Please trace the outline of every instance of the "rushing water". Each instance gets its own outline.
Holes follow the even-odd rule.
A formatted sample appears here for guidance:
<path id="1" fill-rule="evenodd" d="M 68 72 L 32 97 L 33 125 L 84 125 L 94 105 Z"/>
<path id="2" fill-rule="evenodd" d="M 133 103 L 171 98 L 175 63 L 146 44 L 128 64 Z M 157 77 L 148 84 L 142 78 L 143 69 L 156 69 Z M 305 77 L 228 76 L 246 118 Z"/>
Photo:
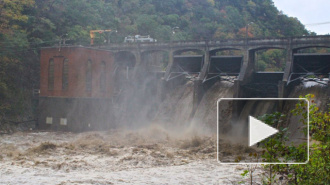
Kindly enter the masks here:
<path id="1" fill-rule="evenodd" d="M 247 169 L 246 165 L 219 165 L 216 160 L 216 140 L 213 136 L 216 130 L 217 118 L 217 107 L 216 103 L 219 98 L 228 98 L 233 97 L 233 85 L 228 82 L 217 82 L 206 91 L 194 115 L 192 107 L 193 99 L 193 82 L 188 80 L 182 84 L 166 90 L 164 100 L 158 97 L 158 80 L 150 78 L 137 86 L 128 82 L 114 103 L 117 107 L 117 118 L 121 123 L 130 122 L 130 130 L 111 130 L 107 132 L 66 133 L 58 132 L 37 132 L 25 133 L 21 132 L 10 135 L 0 135 L 0 161 L 1 167 L 0 172 L 1 176 L 0 183 L 9 184 L 110 184 L 160 184 L 164 183 L 177 184 L 194 184 L 198 183 L 213 184 L 235 184 L 241 181 L 248 183 L 248 179 L 244 179 L 240 174 Z M 297 97 L 311 93 L 316 95 L 315 103 L 324 110 L 327 103 L 327 97 L 326 88 L 318 86 L 307 87 L 297 85 L 288 97 Z M 265 104 L 252 102 L 246 104 L 241 114 L 241 118 L 249 114 L 252 106 L 259 113 L 265 112 L 266 107 L 272 107 L 271 103 Z M 227 150 L 228 158 L 237 153 L 240 148 L 223 143 L 224 150 Z M 220 122 L 223 129 L 229 127 L 231 111 L 225 106 L 222 110 L 229 116 Z M 254 173 L 256 182 L 261 182 L 260 177 L 263 172 L 260 167 Z M 298 130 L 297 126 L 293 121 L 289 124 L 290 130 Z M 180 129 L 172 129 L 168 127 L 180 125 Z M 131 128 L 134 124 L 138 124 L 140 128 Z M 196 132 L 185 132 L 190 129 Z M 152 92 L 150 88 L 157 89 Z M 300 136 L 294 133 L 296 138 Z"/>
<path id="2" fill-rule="evenodd" d="M 116 120 L 122 125 L 132 128 L 137 128 L 152 124 L 161 124 L 170 127 L 181 127 L 182 129 L 190 127 L 195 127 L 201 131 L 211 131 L 215 132 L 217 124 L 217 101 L 221 98 L 232 98 L 234 93 L 233 83 L 223 81 L 219 81 L 213 84 L 205 93 L 195 112 L 193 110 L 194 82 L 190 79 L 184 79 L 176 85 L 169 86 L 169 88 L 161 88 L 160 84 L 161 80 L 152 74 L 148 74 L 139 81 L 129 80 L 124 83 L 122 82 L 121 94 L 115 102 L 117 112 L 117 116 Z M 252 101 L 248 101 L 241 109 L 237 123 L 233 123 L 231 119 L 232 109 L 231 111 L 229 104 L 219 108 L 219 111 L 226 115 L 224 119 L 219 121 L 220 130 L 227 131 L 231 129 L 246 130 L 246 125 L 238 125 L 250 115 L 257 116 L 272 112 L 277 109 L 275 103 L 270 101 L 266 102 Z M 315 94 L 316 98 L 316 103 L 324 110 L 327 98 L 326 87 L 316 84 L 307 83 L 294 87 L 290 93 L 288 98 L 296 98 L 310 94 Z M 293 131 L 298 128 L 291 125 L 298 120 L 291 119 L 292 114 L 288 113 L 290 126 L 292 133 L 297 133 Z M 287 103 L 283 110 L 285 110 L 292 106 Z M 160 92 L 165 96 L 160 98 Z M 236 135 L 242 133 L 235 133 Z"/>

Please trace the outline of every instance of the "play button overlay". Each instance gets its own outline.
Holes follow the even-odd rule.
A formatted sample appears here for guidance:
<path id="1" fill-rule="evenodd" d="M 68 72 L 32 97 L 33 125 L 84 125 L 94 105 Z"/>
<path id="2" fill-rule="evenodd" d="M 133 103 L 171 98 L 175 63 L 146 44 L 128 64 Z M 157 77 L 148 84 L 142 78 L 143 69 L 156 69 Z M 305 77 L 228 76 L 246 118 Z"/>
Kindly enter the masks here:
<path id="1" fill-rule="evenodd" d="M 309 101 L 304 98 L 222 98 L 217 101 L 217 160 L 219 163 L 234 164 L 307 164 L 309 156 L 308 152 L 309 150 Z"/>
<path id="2" fill-rule="evenodd" d="M 278 130 L 274 128 L 269 126 L 261 121 L 257 119 L 252 116 L 249 116 L 249 146 L 252 146 L 265 139 L 279 132 Z"/>

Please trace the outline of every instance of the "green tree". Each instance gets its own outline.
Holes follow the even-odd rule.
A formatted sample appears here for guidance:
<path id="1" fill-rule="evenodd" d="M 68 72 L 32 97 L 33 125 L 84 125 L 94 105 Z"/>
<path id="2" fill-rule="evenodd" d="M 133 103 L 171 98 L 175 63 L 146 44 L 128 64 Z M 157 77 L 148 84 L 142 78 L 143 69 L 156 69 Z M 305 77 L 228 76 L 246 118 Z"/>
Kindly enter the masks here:
<path id="1" fill-rule="evenodd" d="M 272 184 L 276 178 L 280 176 L 288 184 L 330 184 L 330 157 L 329 153 L 330 149 L 330 130 L 329 126 L 330 120 L 330 111 L 324 112 L 320 112 L 318 107 L 314 103 L 314 95 L 309 94 L 304 97 L 310 102 L 309 111 L 309 135 L 313 144 L 310 147 L 308 163 L 304 165 L 266 165 L 264 169 L 269 170 L 269 176 L 266 183 L 268 184 Z M 267 140 L 266 139 L 264 147 L 266 151 L 263 155 L 263 159 L 277 161 L 280 157 L 284 158 L 288 161 L 293 161 L 305 162 L 307 158 L 306 153 L 307 147 L 307 143 L 300 144 L 298 147 L 294 146 L 284 146 L 285 137 L 277 136 Z M 307 134 L 307 121 L 308 112 L 306 111 L 307 103 L 306 101 L 300 101 L 292 112 L 294 115 L 303 117 L 300 121 L 305 125 L 303 132 Z M 263 117 L 265 122 L 270 124 L 277 123 L 279 114 L 275 113 L 276 114 L 266 115 Z M 285 128 L 280 131 L 285 131 Z"/>

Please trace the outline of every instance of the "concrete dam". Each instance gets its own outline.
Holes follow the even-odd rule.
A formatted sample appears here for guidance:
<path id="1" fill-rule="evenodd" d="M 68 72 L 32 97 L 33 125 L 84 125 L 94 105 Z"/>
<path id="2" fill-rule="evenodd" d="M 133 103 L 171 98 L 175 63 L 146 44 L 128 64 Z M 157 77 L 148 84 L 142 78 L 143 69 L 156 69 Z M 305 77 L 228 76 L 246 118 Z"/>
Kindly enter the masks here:
<path id="1" fill-rule="evenodd" d="M 41 76 L 38 125 L 40 129 L 64 130 L 73 131 L 98 130 L 122 127 L 136 128 L 147 124 L 158 123 L 169 126 L 178 125 L 185 127 L 194 124 L 213 131 L 217 123 L 217 107 L 216 103 L 219 98 L 281 98 L 296 97 L 310 93 L 316 94 L 318 104 L 324 107 L 328 101 L 329 93 L 328 83 L 330 68 L 330 53 L 300 53 L 299 51 L 308 48 L 330 48 L 330 36 L 315 36 L 310 37 L 275 38 L 208 41 L 192 41 L 161 43 L 136 43 L 112 44 L 108 46 L 92 47 L 74 46 L 50 47 L 41 49 Z M 261 72 L 256 70 L 256 52 L 264 49 L 280 49 L 286 51 L 285 68 L 283 72 Z M 239 51 L 241 55 L 234 54 L 218 55 L 222 51 Z M 244 112 L 248 105 L 242 105 L 236 106 L 235 111 Z M 220 126 L 226 129 L 231 120 L 227 120 Z M 277 107 L 284 108 L 285 104 L 281 104 Z M 307 87 L 311 83 L 319 85 Z"/>

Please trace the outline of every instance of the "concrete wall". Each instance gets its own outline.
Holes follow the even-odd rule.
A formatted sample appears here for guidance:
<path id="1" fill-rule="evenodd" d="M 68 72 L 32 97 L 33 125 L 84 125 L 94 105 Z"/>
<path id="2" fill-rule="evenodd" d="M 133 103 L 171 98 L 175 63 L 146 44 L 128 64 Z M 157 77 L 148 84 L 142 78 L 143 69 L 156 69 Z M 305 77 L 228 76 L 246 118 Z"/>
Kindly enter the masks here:
<path id="1" fill-rule="evenodd" d="M 116 121 L 115 119 L 114 112 L 112 104 L 111 99 L 97 98 L 72 98 L 50 97 L 39 97 L 39 107 L 38 128 L 42 130 L 72 131 L 77 132 L 91 130 L 102 130 L 116 127 L 115 123 Z"/>

